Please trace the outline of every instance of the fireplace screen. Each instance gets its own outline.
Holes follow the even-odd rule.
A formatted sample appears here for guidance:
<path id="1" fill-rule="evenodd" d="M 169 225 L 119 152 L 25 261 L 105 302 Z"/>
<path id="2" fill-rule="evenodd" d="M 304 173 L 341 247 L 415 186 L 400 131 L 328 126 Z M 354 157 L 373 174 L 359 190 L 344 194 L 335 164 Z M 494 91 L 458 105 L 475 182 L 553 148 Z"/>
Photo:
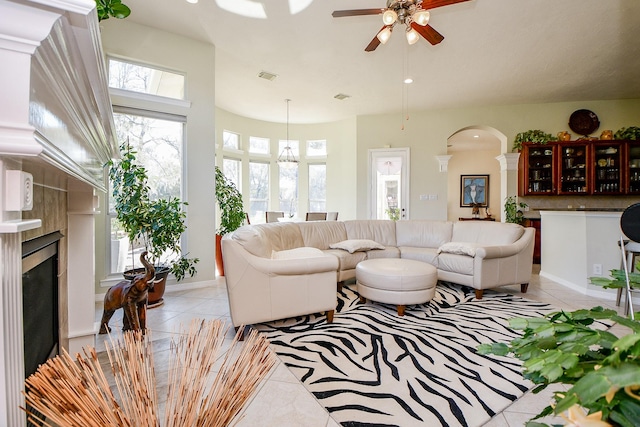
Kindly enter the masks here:
<path id="1" fill-rule="evenodd" d="M 23 273 L 22 277 L 23 295 L 23 317 L 24 339 L 25 369 L 25 378 L 35 372 L 40 364 L 44 363 L 47 359 L 56 355 L 58 351 L 58 318 L 58 241 L 61 236 L 58 232 L 23 243 Z"/>

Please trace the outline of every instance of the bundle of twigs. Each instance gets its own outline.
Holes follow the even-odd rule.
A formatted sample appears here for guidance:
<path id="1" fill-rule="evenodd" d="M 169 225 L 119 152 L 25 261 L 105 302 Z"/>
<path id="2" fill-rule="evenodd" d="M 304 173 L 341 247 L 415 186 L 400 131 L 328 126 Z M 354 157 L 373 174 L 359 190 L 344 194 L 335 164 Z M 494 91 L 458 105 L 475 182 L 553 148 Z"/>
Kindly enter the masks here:
<path id="1" fill-rule="evenodd" d="M 95 348 L 83 349 L 84 357 L 78 352 L 75 360 L 66 352 L 48 361 L 26 380 L 25 402 L 36 411 L 24 408 L 32 422 L 39 422 L 48 427 L 87 427 L 120 426 L 127 427 L 160 426 L 152 346 L 149 333 L 144 335 L 137 331 L 123 333 L 123 341 L 110 338 L 107 350 L 117 393 L 112 390 L 99 362 Z M 221 321 L 193 320 L 187 332 L 172 340 L 168 389 L 163 426 L 212 427 L 229 425 L 241 410 L 275 363 L 275 356 L 268 348 L 268 341 L 253 330 L 244 342 L 240 342 L 237 333 L 219 368 L 214 367 L 228 330 Z M 43 416 L 35 415 L 38 410 Z"/>

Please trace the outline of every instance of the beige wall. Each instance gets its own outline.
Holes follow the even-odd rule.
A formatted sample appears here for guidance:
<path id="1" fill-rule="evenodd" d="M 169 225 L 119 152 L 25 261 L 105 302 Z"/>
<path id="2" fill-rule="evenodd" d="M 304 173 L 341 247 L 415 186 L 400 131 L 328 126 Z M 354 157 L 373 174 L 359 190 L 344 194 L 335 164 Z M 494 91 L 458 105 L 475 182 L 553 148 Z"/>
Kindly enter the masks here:
<path id="1" fill-rule="evenodd" d="M 214 190 L 215 138 L 215 49 L 213 45 L 137 24 L 130 21 L 112 19 L 101 23 L 103 47 L 106 55 L 112 55 L 147 63 L 160 67 L 186 73 L 187 79 L 185 99 L 192 104 L 187 108 L 168 104 L 165 108 L 169 113 L 187 114 L 185 159 L 187 165 L 184 177 L 186 183 L 187 219 L 188 227 L 183 249 L 191 257 L 200 258 L 197 276 L 183 282 L 211 280 L 215 275 L 214 256 L 215 251 L 214 228 L 215 203 Z M 107 238 L 104 215 L 100 215 L 96 220 L 96 276 L 98 280 L 106 278 L 106 269 L 104 263 Z M 105 195 L 101 193 L 101 211 L 106 212 Z M 96 293 L 104 293 L 109 284 L 102 287 L 97 283 Z M 144 103 L 138 103 L 140 107 L 144 108 Z"/>
<path id="2" fill-rule="evenodd" d="M 628 100 L 568 102 L 564 103 L 494 106 L 413 112 L 401 131 L 399 115 L 360 116 L 357 120 L 357 180 L 358 218 L 367 218 L 367 149 L 381 148 L 389 144 L 392 148 L 407 147 L 411 149 L 411 205 L 410 219 L 445 219 L 449 218 L 447 197 L 457 192 L 449 189 L 451 182 L 445 173 L 440 173 L 436 155 L 447 155 L 447 138 L 459 130 L 475 126 L 484 126 L 496 129 L 508 137 L 506 145 L 501 148 L 501 152 L 510 152 L 513 139 L 517 133 L 531 129 L 541 129 L 554 135 L 561 130 L 568 130 L 568 120 L 573 111 L 583 108 L 595 111 L 601 122 L 597 135 L 603 129 L 616 130 L 624 126 L 639 126 L 640 99 Z M 438 194 L 438 201 L 419 201 L 419 194 Z M 560 196 L 549 203 L 566 204 Z M 493 167 L 488 163 L 484 165 L 478 164 L 476 170 Z M 610 204 L 612 197 L 602 202 Z M 493 214 L 498 214 L 499 209 L 492 209 Z M 530 203 L 532 208 L 536 208 L 536 203 Z M 461 171 L 454 171 L 459 177 Z M 455 173 L 450 170 L 449 175 Z"/>
<path id="3" fill-rule="evenodd" d="M 459 217 L 472 217 L 472 209 L 468 207 L 460 207 L 460 175 L 489 175 L 489 202 L 488 207 L 493 217 L 500 222 L 500 208 L 501 204 L 500 187 L 500 169 L 499 162 L 494 158 L 501 153 L 497 142 L 496 146 L 493 150 L 473 151 L 457 151 L 453 153 L 448 165 L 448 202 L 447 219 L 450 221 L 457 221 Z M 481 218 L 487 216 L 483 207 L 480 213 Z"/>

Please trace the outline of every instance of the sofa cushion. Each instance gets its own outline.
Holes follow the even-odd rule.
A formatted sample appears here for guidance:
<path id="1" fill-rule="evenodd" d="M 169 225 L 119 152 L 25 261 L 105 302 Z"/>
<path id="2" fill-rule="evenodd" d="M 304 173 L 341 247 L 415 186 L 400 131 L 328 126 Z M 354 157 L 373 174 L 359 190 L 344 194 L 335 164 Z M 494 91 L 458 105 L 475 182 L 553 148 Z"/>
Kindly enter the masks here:
<path id="1" fill-rule="evenodd" d="M 349 239 L 339 242 L 330 244 L 329 247 L 332 249 L 340 249 L 348 251 L 350 253 L 367 251 L 375 249 L 385 249 L 384 246 L 372 240 L 364 239 Z"/>
<path id="2" fill-rule="evenodd" d="M 483 245 L 502 245 L 514 243 L 524 234 L 524 227 L 517 224 L 482 221 L 461 221 L 453 224 L 453 232 L 450 241 L 457 242 L 468 242 Z"/>
<path id="3" fill-rule="evenodd" d="M 372 240 L 381 244 L 384 246 L 397 246 L 396 241 L 396 233 L 394 221 L 388 220 L 352 220 L 344 222 L 347 235 L 347 239 L 367 239 Z"/>
<path id="4" fill-rule="evenodd" d="M 329 249 L 322 252 L 326 254 L 330 254 L 338 258 L 339 264 L 338 271 L 343 271 L 355 269 L 357 264 L 367 258 L 366 252 L 358 252 L 350 253 L 346 251 L 338 249 Z"/>
<path id="5" fill-rule="evenodd" d="M 420 220 L 402 220 L 395 223 L 397 246 L 406 247 L 432 248 L 436 249 L 443 244 L 452 240 L 452 235 L 453 223 L 446 221 Z"/>
<path id="6" fill-rule="evenodd" d="M 323 250 L 329 249 L 330 244 L 342 241 L 347 239 L 347 235 L 345 227 L 343 223 L 338 221 L 313 221 L 311 222 L 304 222 L 296 223 L 302 236 L 305 246 L 317 248 Z"/>
<path id="7" fill-rule="evenodd" d="M 465 255 L 475 257 L 477 245 L 473 243 L 459 242 L 448 242 L 440 246 L 437 251 L 438 254 L 443 253 L 449 253 L 454 254 Z"/>
<path id="8" fill-rule="evenodd" d="M 441 253 L 438 257 L 438 269 L 450 272 L 455 273 L 466 275 L 473 275 L 474 269 L 474 258 L 464 255 L 459 255 L 447 253 Z"/>
<path id="9" fill-rule="evenodd" d="M 241 227 L 233 232 L 232 239 L 236 241 L 253 255 L 265 258 L 270 258 L 273 251 L 280 251 L 305 246 L 299 228 L 293 223 L 272 223 L 268 224 L 249 225 Z"/>
<path id="10" fill-rule="evenodd" d="M 312 258 L 325 255 L 320 249 L 308 247 L 302 247 L 298 248 L 280 251 L 273 251 L 272 254 L 271 259 L 297 259 Z"/>
<path id="11" fill-rule="evenodd" d="M 438 256 L 437 249 L 433 248 L 404 247 L 400 247 L 401 258 L 406 259 L 410 259 L 425 262 L 430 264 L 438 268 Z"/>

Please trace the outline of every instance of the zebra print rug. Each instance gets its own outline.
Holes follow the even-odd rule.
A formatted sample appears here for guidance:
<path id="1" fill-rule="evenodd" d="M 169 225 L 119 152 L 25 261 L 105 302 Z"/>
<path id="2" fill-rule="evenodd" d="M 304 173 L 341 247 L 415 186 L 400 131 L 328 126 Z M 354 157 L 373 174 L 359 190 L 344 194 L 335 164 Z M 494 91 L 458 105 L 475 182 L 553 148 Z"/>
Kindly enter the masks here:
<path id="1" fill-rule="evenodd" d="M 476 300 L 472 289 L 439 282 L 435 297 L 427 304 L 408 306 L 404 317 L 397 316 L 395 306 L 369 302 L 363 304 L 359 302 L 355 284 L 345 286 L 339 294 L 337 311 L 333 323 L 327 324 L 324 316 L 312 315 L 257 325 L 258 329 L 267 336 L 278 356 L 339 423 L 344 426 L 480 426 L 526 392 L 533 385 L 522 378 L 520 362 L 513 358 L 478 355 L 475 350 L 480 343 L 508 341 L 519 335 L 507 327 L 507 320 L 513 317 L 540 316 L 553 310 L 551 306 L 502 293 L 486 291 L 482 300 Z"/>

